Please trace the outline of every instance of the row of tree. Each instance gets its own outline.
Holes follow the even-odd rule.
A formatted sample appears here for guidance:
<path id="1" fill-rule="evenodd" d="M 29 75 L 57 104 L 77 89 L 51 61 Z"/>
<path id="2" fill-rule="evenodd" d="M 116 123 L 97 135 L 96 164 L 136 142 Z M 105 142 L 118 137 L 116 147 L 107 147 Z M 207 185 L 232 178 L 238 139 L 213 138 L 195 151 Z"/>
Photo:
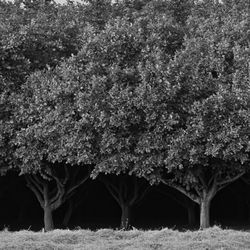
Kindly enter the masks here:
<path id="1" fill-rule="evenodd" d="M 209 227 L 209 214 L 211 201 L 220 190 L 243 176 L 247 176 L 250 151 L 250 75 L 249 4 L 243 0 L 206 1 L 180 0 L 126 0 L 120 1 L 90 0 L 80 4 L 69 3 L 60 6 L 53 1 L 17 0 L 12 3 L 0 1 L 1 20 L 0 33 L 0 82 L 0 156 L 1 172 L 14 171 L 26 177 L 28 187 L 32 190 L 44 211 L 45 231 L 54 229 L 52 213 L 74 195 L 78 188 L 89 178 L 100 178 L 122 209 L 122 229 L 129 226 L 129 209 L 144 196 L 147 190 L 140 183 L 146 180 L 153 184 L 163 183 L 181 193 L 200 206 L 200 228 Z M 122 177 L 113 179 L 113 174 Z"/>

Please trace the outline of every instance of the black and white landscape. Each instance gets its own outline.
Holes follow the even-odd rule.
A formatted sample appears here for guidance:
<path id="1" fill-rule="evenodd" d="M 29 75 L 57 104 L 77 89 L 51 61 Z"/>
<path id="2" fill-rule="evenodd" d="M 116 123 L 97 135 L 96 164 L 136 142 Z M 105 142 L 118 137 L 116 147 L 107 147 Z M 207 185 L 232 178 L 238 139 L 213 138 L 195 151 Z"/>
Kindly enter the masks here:
<path id="1" fill-rule="evenodd" d="M 68 1 L 63 4 L 52 0 L 0 0 L 0 227 L 1 249 L 217 249 L 250 249 L 249 231 L 250 225 L 250 16 L 250 4 L 245 0 L 104 0 Z"/>

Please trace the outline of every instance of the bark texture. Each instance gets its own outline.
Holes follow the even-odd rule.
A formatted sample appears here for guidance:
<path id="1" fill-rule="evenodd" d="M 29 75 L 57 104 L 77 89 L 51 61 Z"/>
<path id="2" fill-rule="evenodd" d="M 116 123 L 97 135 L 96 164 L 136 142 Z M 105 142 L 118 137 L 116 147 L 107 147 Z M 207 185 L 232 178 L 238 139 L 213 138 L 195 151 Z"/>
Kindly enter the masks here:
<path id="1" fill-rule="evenodd" d="M 45 206 L 44 209 L 44 228 L 45 232 L 51 231 L 54 230 L 53 212 L 50 206 Z"/>
<path id="2" fill-rule="evenodd" d="M 131 222 L 131 209 L 129 205 L 127 204 L 125 204 L 121 206 L 122 213 L 121 217 L 121 221 L 120 228 L 123 229 L 129 229 Z"/>
<path id="3" fill-rule="evenodd" d="M 210 227 L 210 208 L 211 200 L 207 199 L 209 198 L 205 198 L 201 200 L 200 207 L 200 229 L 204 229 Z"/>

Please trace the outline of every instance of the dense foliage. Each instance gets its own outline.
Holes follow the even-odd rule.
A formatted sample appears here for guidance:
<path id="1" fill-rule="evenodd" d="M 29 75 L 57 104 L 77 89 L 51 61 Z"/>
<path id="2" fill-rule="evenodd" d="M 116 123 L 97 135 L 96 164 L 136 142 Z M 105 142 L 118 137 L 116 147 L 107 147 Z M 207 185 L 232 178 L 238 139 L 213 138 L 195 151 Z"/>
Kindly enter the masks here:
<path id="1" fill-rule="evenodd" d="M 127 1 L 87 1 L 81 4 L 68 3 L 62 6 L 52 1 L 16 1 L 12 3 L 1 1 L 0 48 L 1 52 L 0 71 L 1 76 L 0 97 L 0 165 L 3 173 L 9 169 L 26 176 L 27 184 L 36 196 L 44 212 L 45 231 L 54 229 L 52 212 L 70 199 L 79 187 L 91 177 L 103 182 L 121 208 L 121 228 L 129 228 L 130 214 L 133 205 L 145 196 L 145 178 L 152 184 L 163 183 L 180 192 L 200 206 L 200 228 L 209 227 L 209 212 L 212 199 L 221 189 L 248 173 L 250 140 L 249 25 L 248 15 L 249 6 L 243 1 L 181 1 L 177 0 Z"/>

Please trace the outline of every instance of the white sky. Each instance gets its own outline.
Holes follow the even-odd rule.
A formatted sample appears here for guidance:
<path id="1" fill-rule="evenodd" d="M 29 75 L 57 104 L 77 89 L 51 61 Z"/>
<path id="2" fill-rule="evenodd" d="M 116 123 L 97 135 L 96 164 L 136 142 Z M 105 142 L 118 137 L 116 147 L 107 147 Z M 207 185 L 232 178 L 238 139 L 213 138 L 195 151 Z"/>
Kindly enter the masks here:
<path id="1" fill-rule="evenodd" d="M 60 3 L 66 3 L 66 0 L 55 0 L 55 2 Z M 81 0 L 72 0 L 75 2 L 81 2 Z"/>

